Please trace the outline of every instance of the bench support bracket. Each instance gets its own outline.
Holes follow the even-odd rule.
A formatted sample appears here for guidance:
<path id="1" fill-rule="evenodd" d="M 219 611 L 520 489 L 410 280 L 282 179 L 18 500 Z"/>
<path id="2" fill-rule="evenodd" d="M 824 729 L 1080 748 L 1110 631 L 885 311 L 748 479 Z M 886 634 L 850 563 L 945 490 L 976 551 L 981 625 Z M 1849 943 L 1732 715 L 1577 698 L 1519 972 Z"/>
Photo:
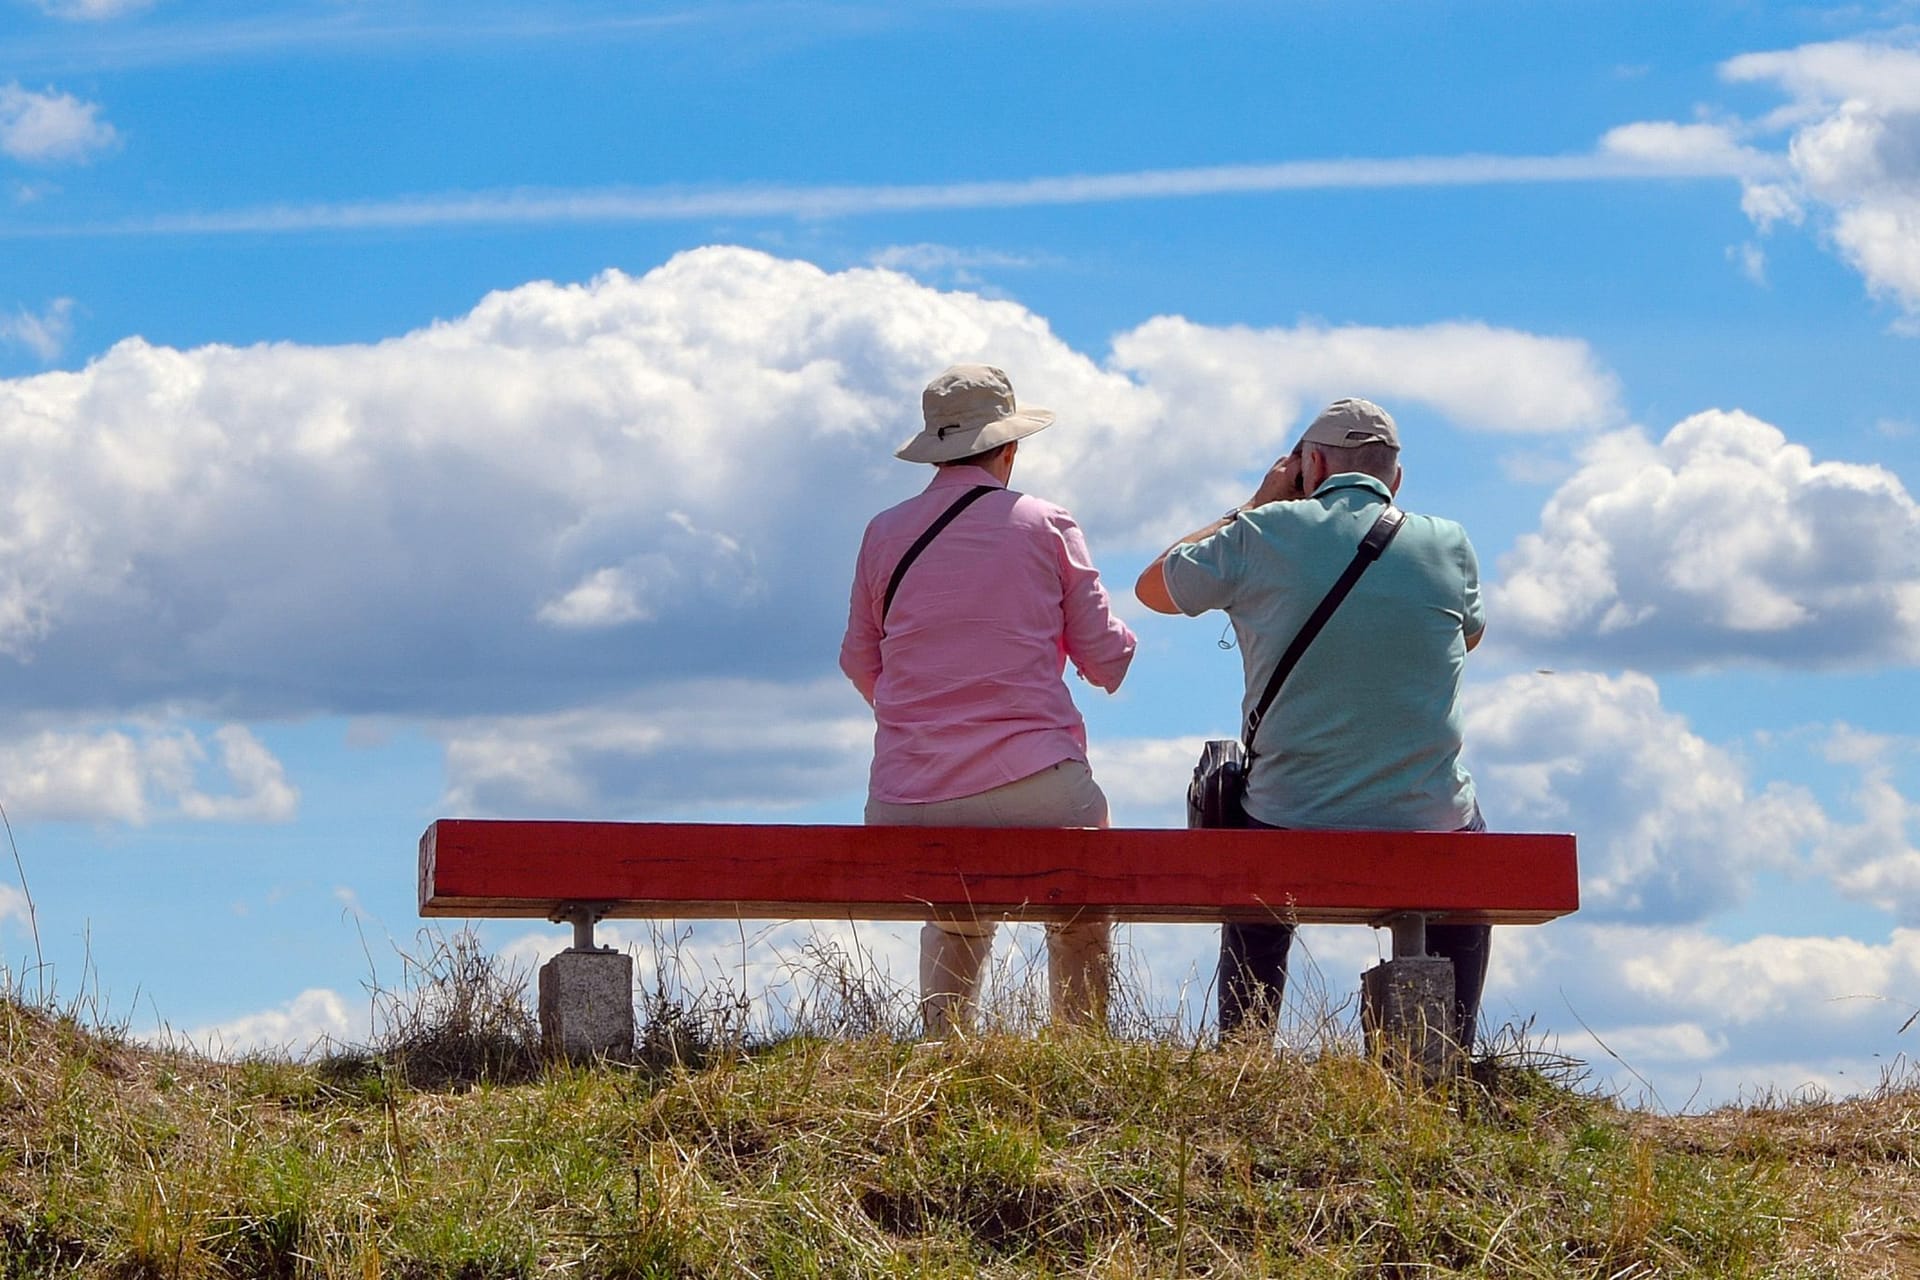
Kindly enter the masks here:
<path id="1" fill-rule="evenodd" d="M 1392 935 L 1392 956 L 1394 960 L 1426 958 L 1427 954 L 1426 931 L 1427 915 L 1421 912 L 1401 912 L 1388 917 L 1385 923 Z"/>
<path id="2" fill-rule="evenodd" d="M 594 925 L 606 917 L 614 904 L 608 902 L 575 901 L 559 903 L 549 915 L 549 921 L 571 924 L 574 930 L 573 951 L 586 952 L 605 950 L 596 945 L 594 939 Z"/>

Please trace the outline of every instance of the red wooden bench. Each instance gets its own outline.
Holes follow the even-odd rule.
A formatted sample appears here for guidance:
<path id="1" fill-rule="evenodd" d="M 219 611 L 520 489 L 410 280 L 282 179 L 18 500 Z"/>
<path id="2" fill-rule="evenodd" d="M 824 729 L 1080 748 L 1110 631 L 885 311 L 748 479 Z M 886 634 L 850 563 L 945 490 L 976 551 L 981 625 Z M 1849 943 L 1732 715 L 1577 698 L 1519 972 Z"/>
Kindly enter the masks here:
<path id="1" fill-rule="evenodd" d="M 1578 909 L 1575 837 L 1563 834 L 1147 829 L 1031 829 L 513 821 L 442 819 L 429 826 L 419 845 L 419 911 L 426 917 L 537 917 L 574 923 L 576 955 L 594 955 L 593 924 L 603 918 L 766 918 L 913 919 L 974 914 L 1052 922 L 1097 914 L 1120 921 L 1362 923 L 1393 928 L 1395 962 L 1427 963 L 1424 922 L 1540 924 Z M 565 1023 L 568 996 L 541 974 L 542 1017 Z"/>

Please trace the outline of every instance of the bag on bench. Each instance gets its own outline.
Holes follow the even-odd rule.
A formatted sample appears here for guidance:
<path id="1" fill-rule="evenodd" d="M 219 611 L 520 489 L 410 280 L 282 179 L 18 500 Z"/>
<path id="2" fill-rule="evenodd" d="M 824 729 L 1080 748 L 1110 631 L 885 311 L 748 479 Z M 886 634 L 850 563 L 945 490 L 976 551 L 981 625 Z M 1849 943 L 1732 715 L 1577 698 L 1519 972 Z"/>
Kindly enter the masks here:
<path id="1" fill-rule="evenodd" d="M 1247 721 L 1241 740 L 1209 740 L 1204 746 L 1187 791 L 1188 828 L 1244 828 L 1247 824 L 1243 801 L 1255 754 L 1253 747 L 1256 732 L 1288 675 L 1366 569 L 1383 553 L 1405 521 L 1405 513 L 1389 503 L 1363 538 L 1347 568 L 1315 608 L 1283 654 Z"/>

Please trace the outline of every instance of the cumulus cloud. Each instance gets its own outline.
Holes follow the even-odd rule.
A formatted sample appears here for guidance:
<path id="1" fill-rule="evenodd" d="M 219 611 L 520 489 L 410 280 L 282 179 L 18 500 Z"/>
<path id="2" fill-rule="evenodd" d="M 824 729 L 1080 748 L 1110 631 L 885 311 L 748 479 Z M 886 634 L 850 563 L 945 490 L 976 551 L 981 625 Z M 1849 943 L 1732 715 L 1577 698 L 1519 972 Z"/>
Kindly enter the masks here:
<path id="1" fill-rule="evenodd" d="M 1920 317 L 1920 87 L 1920 48 L 1898 42 L 1846 41 L 1735 57 L 1720 69 L 1731 82 L 1772 84 L 1788 95 L 1787 103 L 1747 128 L 1752 133 L 1788 132 L 1786 177 L 1750 177 L 1741 205 L 1763 235 L 1782 223 L 1799 225 L 1811 209 L 1819 211 L 1821 229 L 1874 293 L 1898 305 L 1910 326 Z M 1670 124 L 1670 131 L 1702 128 Z M 1698 145 L 1715 145 L 1703 135 Z"/>
<path id="2" fill-rule="evenodd" d="M 319 988 L 307 990 L 278 1006 L 182 1032 L 184 1039 L 203 1052 L 217 1056 L 239 1056 L 254 1052 L 302 1051 L 324 1043 L 349 1044 L 366 1040 L 367 1017 L 352 1012 L 346 1000 L 334 990 Z"/>
<path id="3" fill-rule="evenodd" d="M 1693 733 L 1685 718 L 1663 707 L 1656 683 L 1641 674 L 1564 673 L 1519 675 L 1471 690 L 1464 723 L 1469 759 L 1490 824 L 1501 830 L 1575 830 L 1580 838 L 1583 917 L 1669 922 L 1695 920 L 1743 899 L 1757 871 L 1800 867 L 1814 838 L 1827 830 L 1827 814 L 1804 789 L 1776 784 L 1756 786 L 1739 758 Z"/>
<path id="4" fill-rule="evenodd" d="M 213 731 L 219 766 L 200 737 L 190 730 L 149 726 L 92 730 L 50 728 L 0 740 L 0 796 L 14 820 L 143 823 L 173 819 L 232 822 L 285 822 L 296 816 L 299 793 L 285 778 L 283 766 L 247 728 L 229 724 Z"/>
<path id="5" fill-rule="evenodd" d="M 1850 797 L 1860 813 L 1860 821 L 1832 832 L 1821 846 L 1820 866 L 1843 894 L 1893 914 L 1909 925 L 1920 925 L 1920 852 L 1914 835 L 1920 826 L 1920 807 L 1907 799 L 1894 780 L 1894 760 L 1912 750 L 1912 745 L 1883 735 L 1867 734 L 1843 725 L 1836 729 L 1823 748 L 1828 759 L 1858 769 L 1859 779 Z"/>
<path id="6" fill-rule="evenodd" d="M 1506 949 L 1504 972 L 1488 985 L 1491 1005 L 1537 1013 L 1562 1048 L 1594 1064 L 1600 1077 L 1630 1095 L 1640 1091 L 1633 1072 L 1653 1085 L 1667 1108 L 1710 1105 L 1734 1099 L 1763 1079 L 1786 1093 L 1806 1088 L 1840 1094 L 1876 1085 L 1880 1071 L 1912 1050 L 1899 1030 L 1920 1003 L 1920 931 L 1897 927 L 1884 940 L 1767 934 L 1735 942 L 1702 929 L 1585 924 L 1575 919 L 1527 930 L 1496 932 L 1496 969 Z"/>
<path id="7" fill-rule="evenodd" d="M 863 520 L 925 480 L 889 455 L 915 428 L 923 381 L 951 360 L 989 357 L 1010 370 L 1024 400 L 1059 408 L 1063 419 L 1023 461 L 1023 483 L 1079 510 L 1097 557 L 1164 541 L 1173 526 L 1235 499 L 1326 395 L 1355 388 L 1438 410 L 1469 430 L 1563 430 L 1610 420 L 1614 385 L 1583 344 L 1465 323 L 1394 329 L 1223 330 L 1164 319 L 1119 336 L 1105 365 L 1067 346 L 1032 311 L 867 268 L 835 273 L 737 248 L 688 252 L 640 278 L 610 272 L 584 285 L 531 284 L 489 296 L 466 315 L 369 346 L 169 349 L 127 338 L 81 370 L 0 381 L 0 442 L 9 456 L 9 496 L 0 513 L 0 662 L 34 674 L 0 686 L 9 705 L 219 706 L 221 718 L 307 713 L 517 714 L 596 702 L 631 687 L 754 673 L 775 682 L 815 677 L 844 624 L 844 585 Z M 1152 443 L 1156 469 L 1136 465 Z"/>
<path id="8" fill-rule="evenodd" d="M 731 809 L 778 809 L 863 790 L 873 731 L 871 716 L 857 694 L 839 678 L 793 684 L 743 680 L 711 680 L 659 687 L 606 705 L 508 717 L 459 720 L 441 724 L 449 783 L 443 807 L 462 815 L 535 814 L 559 817 L 647 817 Z M 859 822 L 858 811 L 843 820 Z"/>
<path id="9" fill-rule="evenodd" d="M 1819 461 L 1773 426 L 1743 413 L 1713 410 L 1687 418 L 1656 444 L 1635 430 L 1608 435 L 1590 445 L 1579 469 L 1545 505 L 1539 531 L 1523 536 L 1502 562 L 1491 600 L 1508 638 L 1532 652 L 1584 655 L 1611 664 L 1700 667 L 1733 661 L 1767 662 L 1799 667 L 1915 662 L 1920 654 L 1920 512 L 1896 475 L 1879 466 Z"/>
<path id="10" fill-rule="evenodd" d="M 44 364 L 50 364 L 60 357 L 72 335 L 75 304 L 72 298 L 56 298 L 38 313 L 21 306 L 10 315 L 0 313 L 0 343 L 23 346 Z"/>
<path id="11" fill-rule="evenodd" d="M 1130 739 L 1095 736 L 1090 741 L 1090 764 L 1097 781 L 1108 798 L 1115 825 L 1183 827 L 1186 823 L 1185 794 L 1187 785 L 1206 738 L 1196 735 L 1170 738 Z M 1228 719 L 1222 735 L 1238 732 L 1230 718 L 1237 714 L 1237 703 L 1221 706 L 1221 715 Z"/>
<path id="12" fill-rule="evenodd" d="M 35 164 L 83 162 L 118 142 L 118 133 L 101 115 L 101 106 L 55 90 L 32 91 L 15 82 L 0 84 L 0 151 L 18 161 Z"/>

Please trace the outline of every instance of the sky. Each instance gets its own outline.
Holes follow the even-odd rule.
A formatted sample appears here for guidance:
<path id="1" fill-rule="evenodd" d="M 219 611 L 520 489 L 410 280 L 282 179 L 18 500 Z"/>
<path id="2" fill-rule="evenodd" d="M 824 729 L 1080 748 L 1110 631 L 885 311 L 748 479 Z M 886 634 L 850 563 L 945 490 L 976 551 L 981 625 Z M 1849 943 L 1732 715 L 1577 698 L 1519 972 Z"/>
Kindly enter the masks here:
<path id="1" fill-rule="evenodd" d="M 1168 541 L 1242 499 L 1327 400 L 1361 394 L 1390 407 L 1404 434 L 1404 505 L 1465 523 L 1486 577 L 1489 628 L 1462 694 L 1469 758 L 1492 827 L 1579 834 L 1583 909 L 1563 922 L 1497 931 L 1486 1015 L 1589 1063 L 1595 1085 L 1667 1110 L 1869 1088 L 1909 1070 L 1920 1008 L 1920 507 L 1920 4 L 1070 3 L 543 5 L 0 0 L 0 793 L 15 844 L 0 861 L 0 963 L 15 982 L 228 1052 L 367 1035 L 371 996 L 419 953 L 414 844 L 436 816 L 857 823 L 871 754 L 870 713 L 835 665 L 862 524 L 927 479 L 890 453 L 917 428 L 919 388 L 949 362 L 991 361 L 1060 421 L 1023 448 L 1014 484 L 1072 509 L 1141 648 L 1117 695 L 1078 685 L 1096 772 L 1122 825 L 1175 826 L 1199 742 L 1235 732 L 1239 664 L 1214 619 L 1160 619 L 1131 599 L 1132 578 Z M 680 948 L 690 971 L 780 992 L 814 936 L 910 977 L 912 928 L 832 923 L 696 926 Z M 1213 930 L 1125 928 L 1128 980 L 1152 1010 L 1192 1018 L 1212 981 Z M 1344 999 L 1386 940 L 1355 926 L 1309 931 L 1301 999 Z M 529 963 L 567 944 L 562 927 L 477 921 L 487 947 Z M 601 929 L 654 966 L 645 924 Z M 1034 937 L 1004 930 L 1010 975 Z"/>

